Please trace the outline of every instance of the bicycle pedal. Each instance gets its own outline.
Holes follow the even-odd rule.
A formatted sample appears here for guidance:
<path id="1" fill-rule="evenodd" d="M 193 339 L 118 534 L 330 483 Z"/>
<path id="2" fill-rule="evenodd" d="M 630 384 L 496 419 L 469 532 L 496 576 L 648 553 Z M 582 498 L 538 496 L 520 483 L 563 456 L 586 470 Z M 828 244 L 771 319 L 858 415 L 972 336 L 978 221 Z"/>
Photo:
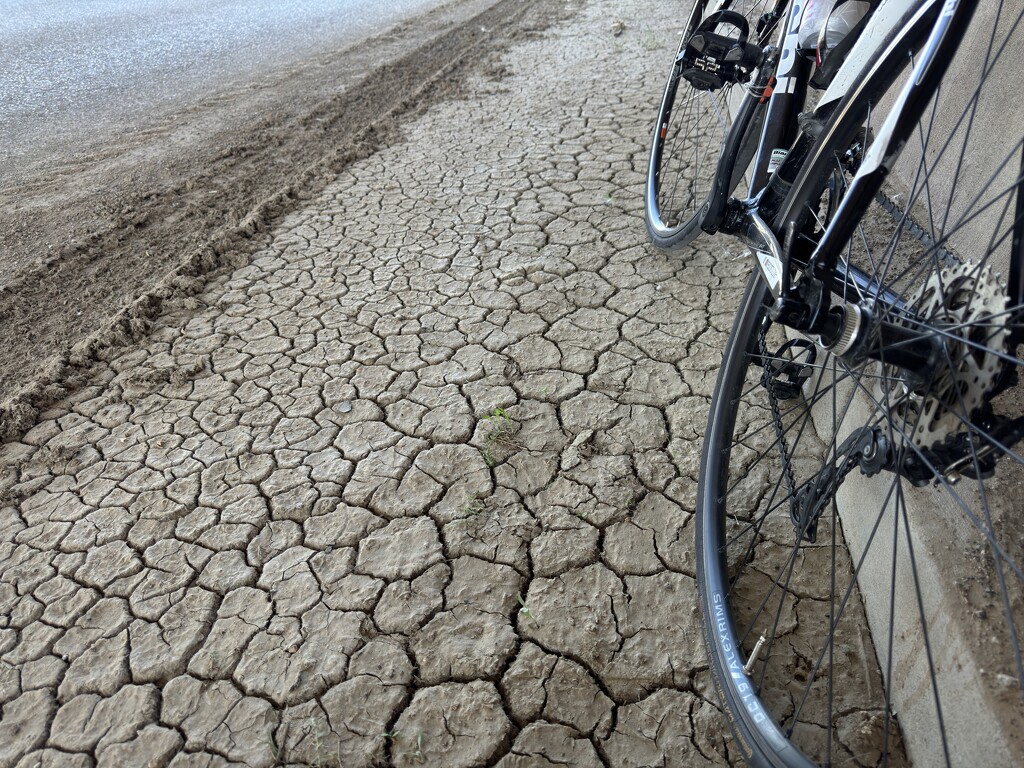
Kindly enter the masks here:
<path id="1" fill-rule="evenodd" d="M 710 15 L 698 26 L 677 58 L 682 75 L 696 90 L 713 91 L 722 88 L 725 84 L 747 82 L 752 71 L 761 63 L 763 52 L 758 46 L 748 43 L 749 26 L 745 17 L 733 11 L 720 11 Z M 721 34 L 715 30 L 729 25 L 740 31 L 737 37 Z"/>
<path id="2" fill-rule="evenodd" d="M 764 383 L 778 400 L 793 400 L 799 398 L 803 393 L 804 384 L 812 375 L 816 358 L 816 349 L 812 342 L 802 339 L 793 339 L 783 344 L 766 362 Z M 793 358 L 787 358 L 791 354 Z"/>

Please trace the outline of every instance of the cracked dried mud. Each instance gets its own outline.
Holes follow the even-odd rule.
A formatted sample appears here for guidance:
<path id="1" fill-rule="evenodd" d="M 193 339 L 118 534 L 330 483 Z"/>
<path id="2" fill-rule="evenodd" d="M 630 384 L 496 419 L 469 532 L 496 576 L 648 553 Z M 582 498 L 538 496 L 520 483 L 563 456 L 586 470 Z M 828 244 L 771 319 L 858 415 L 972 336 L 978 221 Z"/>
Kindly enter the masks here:
<path id="1" fill-rule="evenodd" d="M 647 246 L 640 209 L 650 121 L 676 34 L 674 10 L 652 0 L 632 1 L 622 36 L 612 34 L 623 8 L 609 0 L 586 0 L 566 22 L 524 36 L 460 88 L 463 98 L 439 102 L 404 122 L 390 146 L 348 164 L 319 194 L 279 220 L 246 265 L 213 273 L 198 293 L 166 299 L 141 339 L 95 346 L 60 397 L 32 404 L 31 427 L 0 446 L 0 766 L 70 765 L 271 766 L 686 766 L 734 762 L 702 648 L 693 574 L 692 519 L 699 448 L 714 376 L 749 262 L 727 243 L 707 239 L 677 258 Z"/>

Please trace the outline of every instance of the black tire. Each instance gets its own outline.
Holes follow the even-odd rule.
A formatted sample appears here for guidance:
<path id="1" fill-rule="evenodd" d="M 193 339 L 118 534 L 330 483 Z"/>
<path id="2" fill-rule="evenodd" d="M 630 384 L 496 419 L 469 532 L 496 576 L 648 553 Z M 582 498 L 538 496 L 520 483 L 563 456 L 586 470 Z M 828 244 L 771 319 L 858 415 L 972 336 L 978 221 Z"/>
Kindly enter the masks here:
<path id="1" fill-rule="evenodd" d="M 695 90 L 682 76 L 677 59 L 693 31 L 707 15 L 709 6 L 740 12 L 748 21 L 751 41 L 764 45 L 775 27 L 762 30 L 760 37 L 755 39 L 758 19 L 777 3 L 770 0 L 734 0 L 721 3 L 721 8 L 707 0 L 696 0 L 686 23 L 660 105 L 649 157 L 645 199 L 645 220 L 651 242 L 660 248 L 669 250 L 687 244 L 699 234 L 702 212 L 714 181 L 719 156 L 732 122 L 729 102 L 735 99 L 734 108 L 738 106 L 739 86 L 729 85 L 713 92 Z M 760 113 L 752 120 L 740 149 L 728 190 L 732 193 L 744 178 L 756 150 L 760 124 Z"/>
<path id="2" fill-rule="evenodd" d="M 1024 393 L 1016 382 L 1024 367 L 1013 320 L 1024 315 L 1019 299 L 1008 300 L 999 277 L 1024 226 L 1021 123 L 1010 119 L 1015 135 L 992 135 L 984 110 L 1009 108 L 1004 86 L 1016 81 L 1008 52 L 1020 49 L 1024 12 L 1005 1 L 978 13 L 971 34 L 993 39 L 983 66 L 955 61 L 945 80 L 956 84 L 929 105 L 876 205 L 867 210 L 845 251 L 848 278 L 832 290 L 856 295 L 875 316 L 893 318 L 946 340 L 943 356 L 926 380 L 913 380 L 894 364 L 846 361 L 804 341 L 769 320 L 764 282 L 755 273 L 743 294 L 712 397 L 699 477 L 696 523 L 697 583 L 710 666 L 740 754 L 756 766 L 863 765 L 1023 765 L 1019 738 L 1024 680 L 1020 634 L 1024 628 L 1024 538 L 1020 533 L 1020 495 L 1024 486 L 1024 443 L 994 434 L 999 420 L 1024 417 Z M 833 130 L 839 145 L 828 147 L 835 172 L 849 179 L 850 143 L 875 136 L 904 66 L 893 58 L 888 90 L 836 115 L 862 114 L 868 118 Z M 889 444 L 896 466 L 926 468 L 935 475 L 924 489 L 888 467 L 867 475 L 860 461 L 844 465 L 842 445 L 861 428 L 874 430 Z M 815 543 L 808 542 L 790 516 L 811 487 L 824 487 L 831 472 L 842 476 L 837 489 L 821 492 Z M 797 383 L 769 374 L 792 360 L 809 377 Z M 819 194 L 794 190 L 813 219 Z M 950 468 L 954 447 L 968 451 L 966 462 Z M 990 474 L 986 453 L 1001 455 Z M 766 640 L 744 673 L 762 633 Z"/>

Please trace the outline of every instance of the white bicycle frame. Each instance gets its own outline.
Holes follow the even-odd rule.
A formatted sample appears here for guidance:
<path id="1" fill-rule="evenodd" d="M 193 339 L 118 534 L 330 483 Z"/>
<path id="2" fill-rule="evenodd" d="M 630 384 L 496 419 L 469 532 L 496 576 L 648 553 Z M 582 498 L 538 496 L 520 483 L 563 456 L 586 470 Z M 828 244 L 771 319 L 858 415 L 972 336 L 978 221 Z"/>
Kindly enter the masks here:
<path id="1" fill-rule="evenodd" d="M 819 105 L 827 105 L 841 99 L 858 81 L 861 74 L 879 51 L 878 41 L 887 39 L 890 33 L 920 0 L 882 0 L 878 7 L 874 9 L 860 37 L 842 66 L 820 100 Z M 887 139 L 892 133 L 898 114 L 907 94 L 905 88 L 890 115 L 876 132 L 876 136 L 884 140 L 873 142 L 862 163 L 864 173 L 877 169 L 882 162 L 881 152 L 875 150 L 888 145 Z M 925 13 L 937 0 L 920 4 L 918 15 Z"/>

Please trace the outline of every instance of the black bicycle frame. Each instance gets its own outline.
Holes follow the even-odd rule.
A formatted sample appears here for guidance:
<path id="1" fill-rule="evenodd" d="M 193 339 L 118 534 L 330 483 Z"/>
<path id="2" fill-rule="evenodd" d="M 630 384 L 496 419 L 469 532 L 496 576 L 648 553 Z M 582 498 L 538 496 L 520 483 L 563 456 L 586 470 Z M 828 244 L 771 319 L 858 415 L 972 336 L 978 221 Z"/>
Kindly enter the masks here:
<path id="1" fill-rule="evenodd" d="M 890 136 L 876 137 L 873 152 L 881 142 L 882 156 L 876 166 L 865 173 L 859 173 L 846 191 L 835 216 L 819 242 L 812 260 L 813 275 L 820 279 L 831 278 L 846 243 L 854 236 L 861 214 L 874 200 L 899 153 L 916 127 L 943 77 L 976 8 L 978 0 L 935 0 L 922 8 L 889 45 L 879 60 L 894 52 L 907 49 L 904 41 L 919 35 L 921 26 L 933 27 L 933 31 L 904 93 L 898 119 Z M 865 103 L 864 96 L 874 94 L 888 85 L 883 68 L 875 65 L 862 79 L 858 86 L 846 95 L 836 111 L 814 153 L 804 164 L 795 186 L 802 194 L 791 195 L 777 215 L 774 228 L 779 232 L 792 222 L 797 223 L 811 201 L 811 189 L 831 173 L 835 160 L 826 150 L 836 145 L 834 135 L 840 126 L 854 124 L 866 116 L 850 115 L 852 105 Z"/>
<path id="2" fill-rule="evenodd" d="M 810 62 L 797 54 L 798 32 L 803 10 L 808 0 L 791 0 L 779 36 L 779 45 L 766 51 L 766 59 L 758 78 L 737 111 L 719 159 L 707 207 L 702 216 L 701 229 L 713 235 L 722 227 L 729 205 L 730 181 L 744 143 L 748 129 L 758 112 L 765 112 L 749 190 L 751 197 L 765 186 L 771 174 L 779 163 L 779 153 L 784 153 L 796 138 L 798 131 L 795 117 L 805 104 Z M 777 0 L 771 11 L 765 14 L 764 19 L 777 18 L 788 0 Z M 734 230 L 728 228 L 727 233 L 735 234 Z"/>
<path id="3" fill-rule="evenodd" d="M 800 131 L 796 117 L 804 105 L 810 62 L 797 53 L 797 38 L 805 0 L 791 0 L 779 37 L 778 64 L 773 78 L 760 77 L 764 92 L 756 88 L 740 106 L 720 158 L 716 180 L 701 225 L 706 232 L 725 231 L 757 244 L 751 223 L 755 216 L 765 220 L 778 242 L 783 243 L 784 273 L 789 276 L 804 271 L 804 287 L 812 279 L 820 288 L 794 296 L 789 278 L 783 280 L 777 304 L 804 305 L 801 311 L 778 315 L 776 319 L 805 334 L 828 334 L 836 315 L 828 313 L 835 287 L 861 281 L 840 263 L 840 257 L 866 210 L 873 202 L 902 147 L 914 131 L 938 87 L 980 0 L 933 0 L 923 4 L 889 42 L 873 64 L 843 98 L 814 115 L 822 126 L 821 138 Z M 891 69 L 878 64 L 910 48 L 908 42 L 927 35 L 931 31 L 906 91 L 901 94 L 899 117 L 890 133 L 870 153 L 876 166 L 856 175 L 815 248 L 796 253 L 807 242 L 793 235 L 804 227 L 812 196 L 826 183 L 836 164 L 830 149 L 854 137 L 837 135 L 840 130 L 862 123 L 866 115 L 852 115 L 853 106 L 869 103 L 874 96 L 890 86 Z M 726 181 L 730 178 L 746 133 L 758 110 L 766 110 L 748 200 L 729 200 Z M 1024 307 L 1024 160 L 1023 152 L 1017 195 L 1008 288 L 1010 307 Z M 919 367 L 932 353 L 933 339 L 914 340 L 897 318 L 882 321 L 884 336 L 897 335 L 908 366 Z M 1024 344 L 1024 308 L 1011 321 L 1011 342 Z M 882 300 L 892 308 L 900 303 L 892 296 Z"/>
<path id="4" fill-rule="evenodd" d="M 770 175 L 781 163 L 779 155 L 788 151 L 798 133 L 796 116 L 804 107 L 810 70 L 810 60 L 798 54 L 797 47 L 800 25 L 807 0 L 791 0 L 785 23 L 780 33 L 779 52 L 779 62 L 773 79 L 772 88 L 749 192 L 750 198 L 765 187 Z"/>

